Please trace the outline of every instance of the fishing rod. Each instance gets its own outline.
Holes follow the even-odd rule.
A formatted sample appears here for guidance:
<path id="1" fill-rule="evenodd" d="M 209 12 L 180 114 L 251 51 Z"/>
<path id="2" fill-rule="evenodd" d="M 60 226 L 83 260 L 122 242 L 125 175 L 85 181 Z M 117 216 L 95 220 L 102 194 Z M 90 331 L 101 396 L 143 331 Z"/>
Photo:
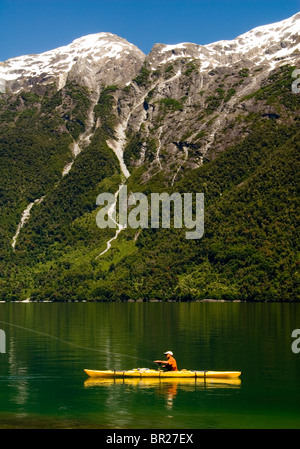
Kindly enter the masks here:
<path id="1" fill-rule="evenodd" d="M 1 321 L 0 322 L 2 324 L 6 324 L 6 325 L 22 329 L 28 331 L 51 338 L 69 345 L 80 349 L 92 351 L 107 354 L 107 351 L 101 350 L 102 349 L 93 348 L 82 346 L 64 339 L 52 335 L 44 332 L 18 325 L 9 322 Z M 154 363 L 153 361 L 135 356 L 131 356 L 127 354 L 124 354 L 116 352 L 111 352 L 110 350 L 109 354 L 115 355 L 117 356 L 121 356 L 133 359 L 137 359 L 149 362 Z"/>

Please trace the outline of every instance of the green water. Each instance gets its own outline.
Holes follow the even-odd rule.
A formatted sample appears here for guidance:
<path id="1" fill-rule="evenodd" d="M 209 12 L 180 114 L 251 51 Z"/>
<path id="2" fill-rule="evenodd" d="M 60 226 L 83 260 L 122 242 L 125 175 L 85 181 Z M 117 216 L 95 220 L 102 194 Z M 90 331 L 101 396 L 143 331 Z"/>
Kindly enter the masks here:
<path id="1" fill-rule="evenodd" d="M 300 355 L 292 352 L 292 330 L 300 328 L 300 304 L 190 303 L 37 303 L 30 304 L 0 304 L 0 328 L 6 333 L 6 353 L 0 353 L 0 428 L 96 428 L 175 429 L 300 428 Z M 130 369 L 136 367 L 155 368 L 153 360 L 162 358 L 165 350 L 173 350 L 179 368 L 203 370 L 242 370 L 241 384 L 201 382 L 152 382 L 124 381 L 90 382 L 82 369 Z"/>

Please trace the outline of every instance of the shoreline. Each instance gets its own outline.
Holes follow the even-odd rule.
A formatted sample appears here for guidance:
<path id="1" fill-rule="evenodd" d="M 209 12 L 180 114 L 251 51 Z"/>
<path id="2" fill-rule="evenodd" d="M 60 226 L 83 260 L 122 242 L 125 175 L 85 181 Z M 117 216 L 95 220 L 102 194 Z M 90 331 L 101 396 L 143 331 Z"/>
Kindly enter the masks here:
<path id="1" fill-rule="evenodd" d="M 186 301 L 174 300 L 167 300 L 167 301 L 155 299 L 146 301 L 140 300 L 128 300 L 124 301 L 118 300 L 113 301 L 111 300 L 67 300 L 62 301 L 42 300 L 33 300 L 25 299 L 27 300 L 8 301 L 0 300 L 0 304 L 10 304 L 14 303 L 21 304 L 54 303 L 90 303 L 144 303 L 204 303 L 271 303 L 281 303 L 292 304 L 299 303 L 300 301 L 257 301 L 235 300 L 216 299 L 208 298 L 193 300 Z"/>

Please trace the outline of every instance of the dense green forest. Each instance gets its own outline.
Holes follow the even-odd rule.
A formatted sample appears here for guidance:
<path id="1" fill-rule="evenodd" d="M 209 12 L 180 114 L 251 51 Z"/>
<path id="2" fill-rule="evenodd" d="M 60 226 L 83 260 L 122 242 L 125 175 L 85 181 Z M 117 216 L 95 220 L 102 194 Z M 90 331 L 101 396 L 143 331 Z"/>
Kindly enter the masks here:
<path id="1" fill-rule="evenodd" d="M 266 83 L 254 92 L 244 97 L 245 112 L 234 119 L 247 130 L 244 136 L 194 170 L 188 170 L 171 186 L 167 187 L 161 171 L 145 183 L 142 178 L 146 167 L 132 165 L 127 192 L 144 192 L 147 196 L 152 192 L 203 192 L 205 197 L 205 233 L 200 240 L 186 240 L 185 229 L 125 229 L 102 257 L 96 258 L 106 247 L 106 243 L 115 233 L 114 229 L 99 229 L 96 224 L 96 197 L 101 192 L 115 192 L 122 181 L 118 160 L 106 141 L 114 135 L 117 86 L 104 87 L 94 111 L 101 124 L 95 131 L 89 145 L 76 159 L 69 174 L 62 178 L 62 169 L 72 158 L 70 147 L 85 130 L 90 101 L 87 89 L 73 82 L 57 92 L 52 85 L 37 93 L 6 94 L 0 101 L 0 300 L 13 301 L 26 299 L 59 301 L 104 300 L 116 301 L 133 300 L 191 301 L 204 299 L 258 301 L 299 301 L 299 238 L 297 234 L 299 217 L 299 126 L 300 96 L 291 92 L 291 74 L 294 67 L 283 67 L 269 77 Z M 30 219 L 21 231 L 14 251 L 11 244 L 23 210 L 31 202 L 43 198 L 32 209 Z M 141 141 L 137 134 L 130 137 L 125 153 L 125 163 L 139 156 Z M 158 106 L 180 112 L 182 103 L 165 99 Z M 217 98 L 228 101 L 236 92 L 232 90 L 225 95 L 219 89 Z M 141 83 L 145 74 L 145 68 L 136 82 Z M 147 158 L 151 160 L 151 145 L 149 141 Z M 249 75 L 244 71 L 242 79 Z"/>

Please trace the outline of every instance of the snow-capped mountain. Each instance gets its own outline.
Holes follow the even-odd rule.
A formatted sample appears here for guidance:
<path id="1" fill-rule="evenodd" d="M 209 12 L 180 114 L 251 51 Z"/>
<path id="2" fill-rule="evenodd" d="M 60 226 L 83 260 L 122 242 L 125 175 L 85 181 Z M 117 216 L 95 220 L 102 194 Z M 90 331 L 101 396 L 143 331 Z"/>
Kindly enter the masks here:
<path id="1" fill-rule="evenodd" d="M 38 83 L 46 84 L 55 81 L 59 90 L 65 85 L 67 79 L 80 79 L 81 83 L 93 89 L 100 85 L 117 83 L 125 84 L 133 78 L 140 68 L 145 56 L 137 47 L 129 43 L 124 39 L 110 33 L 99 33 L 90 35 L 74 40 L 71 44 L 37 55 L 29 55 L 13 58 L 0 63 L 0 78 L 6 81 L 7 88 L 14 92 L 23 88 L 28 89 Z"/>
<path id="2" fill-rule="evenodd" d="M 206 45 L 199 45 L 187 42 L 173 45 L 155 44 L 147 56 L 134 45 L 122 38 L 110 33 L 93 34 L 74 40 L 71 44 L 37 55 L 20 56 L 0 63 L 1 91 L 17 94 L 23 90 L 42 94 L 49 84 L 56 86 L 57 91 L 63 90 L 67 82 L 73 81 L 88 88 L 90 105 L 83 133 L 72 149 L 72 153 L 75 158 L 84 146 L 89 143 L 97 127 L 101 126 L 101 120 L 95 116 L 94 112 L 104 86 L 117 86 L 114 98 L 115 131 L 107 143 L 118 157 L 123 174 L 128 178 L 129 172 L 123 160 L 129 134 L 142 132 L 145 142 L 152 133 L 158 143 L 158 151 L 150 166 L 149 176 L 161 169 L 168 171 L 170 166 L 177 166 L 175 173 L 171 172 L 170 177 L 175 180 L 183 165 L 194 168 L 202 164 L 218 134 L 243 107 L 240 99 L 258 89 L 266 80 L 271 72 L 284 65 L 298 66 L 300 58 L 300 12 L 291 17 L 276 23 L 257 27 L 231 40 L 224 40 Z M 167 99 L 180 110 L 180 114 L 175 110 L 171 116 L 165 115 L 163 126 L 157 127 L 161 117 L 161 103 Z M 217 113 L 216 120 L 201 123 L 195 118 L 194 107 Z M 130 164 L 140 165 L 144 163 L 147 152 L 146 146 L 142 141 L 138 160 L 131 160 Z M 201 153 L 191 152 L 187 148 L 200 145 L 195 138 L 201 134 L 206 134 L 201 140 Z M 160 148 L 164 148 L 168 155 L 163 161 L 160 157 Z M 70 161 L 63 173 L 68 173 L 72 166 Z M 219 83 L 219 94 L 215 96 L 217 79 Z M 68 116 L 61 105 L 60 115 Z M 218 97 L 223 89 L 225 93 L 223 98 Z M 181 132 L 182 128 L 189 129 L 189 133 Z M 220 142 L 218 152 L 224 145 Z M 182 144 L 182 134 L 185 138 Z M 78 120 L 72 116 L 71 120 Z"/>
<path id="3" fill-rule="evenodd" d="M 4 80 L 8 89 L 15 92 L 23 88 L 29 89 L 37 83 L 47 83 L 56 81 L 58 89 L 64 86 L 68 78 L 79 80 L 88 87 L 93 88 L 100 84 L 118 84 L 123 85 L 131 81 L 137 73 L 145 59 L 153 69 L 164 63 L 171 63 L 181 58 L 189 58 L 197 61 L 201 72 L 209 70 L 219 66 L 229 66 L 235 63 L 242 62 L 246 64 L 266 65 L 270 70 L 299 56 L 300 48 L 300 12 L 290 18 L 273 24 L 258 27 L 231 40 L 223 40 L 203 46 L 191 43 L 182 43 L 174 45 L 155 44 L 149 55 L 145 56 L 142 51 L 122 38 L 110 33 L 101 33 L 85 36 L 75 40 L 71 44 L 37 55 L 29 55 L 13 58 L 0 63 L 0 78 Z"/>

